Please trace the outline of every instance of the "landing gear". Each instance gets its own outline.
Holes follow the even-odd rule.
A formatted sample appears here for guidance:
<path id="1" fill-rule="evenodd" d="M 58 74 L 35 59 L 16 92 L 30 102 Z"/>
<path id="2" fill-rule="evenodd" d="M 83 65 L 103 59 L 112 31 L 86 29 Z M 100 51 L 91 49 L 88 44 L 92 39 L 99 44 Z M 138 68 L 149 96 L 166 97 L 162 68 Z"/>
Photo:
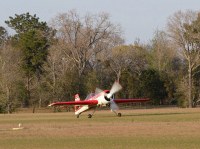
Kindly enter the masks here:
<path id="1" fill-rule="evenodd" d="M 121 113 L 117 113 L 117 111 L 113 110 L 111 111 L 113 112 L 119 117 L 123 116 L 122 115 Z"/>
<path id="2" fill-rule="evenodd" d="M 88 114 L 88 118 L 92 118 L 92 114 Z"/>
<path id="3" fill-rule="evenodd" d="M 92 118 L 92 117 L 94 114 L 96 110 L 96 107 L 90 107 L 89 109 L 94 109 L 91 114 L 88 114 L 88 118 Z M 85 111 L 82 111 L 78 113 L 75 113 L 76 117 L 79 118 L 79 116 Z M 87 111 L 88 109 L 84 110 Z M 87 108 L 87 107 L 86 106 L 86 108 Z"/>
<path id="4" fill-rule="evenodd" d="M 92 117 L 94 114 L 96 110 L 96 109 L 95 107 L 92 113 L 93 114 L 88 114 L 88 118 L 92 118 Z"/>
<path id="5" fill-rule="evenodd" d="M 123 115 L 120 113 L 118 113 L 117 116 L 120 117 Z"/>

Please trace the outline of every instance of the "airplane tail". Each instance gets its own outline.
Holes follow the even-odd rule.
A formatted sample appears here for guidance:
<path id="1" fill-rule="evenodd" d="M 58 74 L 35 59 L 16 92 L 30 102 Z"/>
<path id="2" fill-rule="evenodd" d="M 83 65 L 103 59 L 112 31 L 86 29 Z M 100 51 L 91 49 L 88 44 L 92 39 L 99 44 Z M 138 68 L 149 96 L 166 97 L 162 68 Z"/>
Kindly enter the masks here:
<path id="1" fill-rule="evenodd" d="M 79 94 L 76 94 L 75 97 L 75 101 L 80 101 L 80 99 Z M 79 105 L 76 105 L 74 106 L 75 112 L 79 109 L 80 106 Z"/>
<path id="2" fill-rule="evenodd" d="M 75 101 L 80 101 L 80 99 L 79 94 L 76 94 L 75 97 Z"/>

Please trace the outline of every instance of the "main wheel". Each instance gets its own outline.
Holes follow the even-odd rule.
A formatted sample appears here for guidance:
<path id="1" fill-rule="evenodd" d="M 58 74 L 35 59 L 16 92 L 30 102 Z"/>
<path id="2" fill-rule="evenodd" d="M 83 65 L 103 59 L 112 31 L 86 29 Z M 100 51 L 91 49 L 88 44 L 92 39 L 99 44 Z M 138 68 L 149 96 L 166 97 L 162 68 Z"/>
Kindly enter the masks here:
<path id="1" fill-rule="evenodd" d="M 120 117 L 123 115 L 120 113 L 118 113 L 117 116 Z"/>
<path id="2" fill-rule="evenodd" d="M 79 115 L 77 115 L 77 118 L 79 118 Z"/>
<path id="3" fill-rule="evenodd" d="M 92 118 L 92 114 L 88 114 L 88 118 Z"/>

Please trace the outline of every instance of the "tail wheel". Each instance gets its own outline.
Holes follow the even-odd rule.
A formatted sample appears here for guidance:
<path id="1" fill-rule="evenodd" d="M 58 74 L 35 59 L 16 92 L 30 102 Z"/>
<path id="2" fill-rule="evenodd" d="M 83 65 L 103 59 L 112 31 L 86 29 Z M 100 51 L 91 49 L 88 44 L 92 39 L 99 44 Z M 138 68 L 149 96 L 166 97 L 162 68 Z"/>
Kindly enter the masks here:
<path id="1" fill-rule="evenodd" d="M 92 114 L 88 114 L 88 118 L 92 118 Z"/>
<path id="2" fill-rule="evenodd" d="M 118 113 L 117 116 L 120 117 L 123 115 L 120 113 Z"/>

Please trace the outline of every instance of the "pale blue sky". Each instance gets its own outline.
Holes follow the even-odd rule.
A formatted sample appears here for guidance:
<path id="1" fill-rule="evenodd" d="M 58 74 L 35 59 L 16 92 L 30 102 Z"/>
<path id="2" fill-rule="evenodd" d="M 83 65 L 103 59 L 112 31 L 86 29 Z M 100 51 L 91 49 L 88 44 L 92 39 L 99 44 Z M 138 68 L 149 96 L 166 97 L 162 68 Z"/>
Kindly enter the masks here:
<path id="1" fill-rule="evenodd" d="M 79 13 L 83 15 L 88 12 L 95 13 L 105 12 L 109 13 L 111 17 L 111 21 L 114 23 L 120 24 L 123 30 L 125 39 L 127 44 L 133 43 L 136 38 L 140 38 L 141 42 L 146 42 L 152 39 L 154 31 L 157 29 L 164 29 L 167 22 L 167 18 L 175 12 L 179 10 L 200 10 L 200 0 L 0 0 L 0 26 L 7 27 L 3 21 L 8 20 L 9 16 L 14 16 L 14 14 L 19 14 L 29 12 L 32 14 L 36 14 L 41 20 L 49 22 L 53 18 L 59 13 L 67 12 L 72 9 L 76 9 Z"/>

